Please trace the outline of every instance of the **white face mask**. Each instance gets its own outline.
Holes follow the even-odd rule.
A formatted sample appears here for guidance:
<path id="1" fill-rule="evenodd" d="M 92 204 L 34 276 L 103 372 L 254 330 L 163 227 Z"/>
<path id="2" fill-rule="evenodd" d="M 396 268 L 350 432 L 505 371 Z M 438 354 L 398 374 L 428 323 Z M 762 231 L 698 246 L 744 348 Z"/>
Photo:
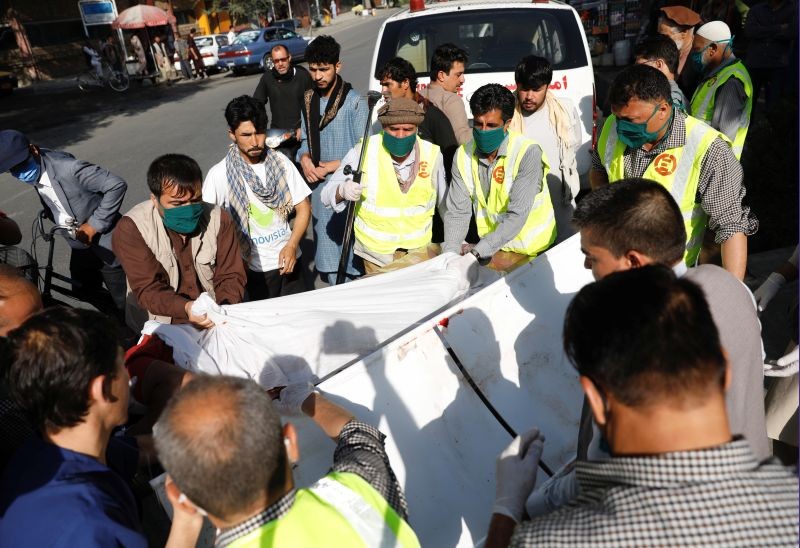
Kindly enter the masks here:
<path id="1" fill-rule="evenodd" d="M 684 45 L 682 40 L 674 40 L 675 44 L 679 52 L 682 50 L 683 46 Z"/>

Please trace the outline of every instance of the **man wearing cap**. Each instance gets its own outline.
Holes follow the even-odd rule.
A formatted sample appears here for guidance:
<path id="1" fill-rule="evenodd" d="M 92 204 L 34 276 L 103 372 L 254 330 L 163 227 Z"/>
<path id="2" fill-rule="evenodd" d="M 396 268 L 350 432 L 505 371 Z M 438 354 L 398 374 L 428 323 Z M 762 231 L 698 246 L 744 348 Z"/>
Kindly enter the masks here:
<path id="1" fill-rule="evenodd" d="M 121 216 L 119 212 L 127 189 L 126 181 L 105 169 L 75 158 L 69 153 L 42 148 L 30 142 L 24 134 L 15 130 L 0 131 L 0 173 L 10 172 L 13 177 L 35 188 L 47 217 L 56 224 L 75 227 L 75 237 L 66 239 L 71 248 L 70 277 L 79 283 L 86 299 L 107 312 L 121 314 L 124 309 L 126 290 L 125 275 L 112 250 L 111 237 L 113 230 Z M 114 301 L 106 303 L 97 293 L 104 282 Z"/>
<path id="2" fill-rule="evenodd" d="M 738 160 L 741 156 L 742 150 L 749 126 L 752 108 L 753 88 L 750 76 L 744 64 L 733 54 L 732 47 L 733 38 L 727 24 L 721 21 L 712 21 L 702 26 L 697 30 L 693 42 L 691 60 L 698 72 L 703 75 L 703 79 L 693 94 L 691 101 L 691 115 L 704 121 L 728 137 L 733 143 L 732 148 Z"/>
<path id="3" fill-rule="evenodd" d="M 606 120 L 592 156 L 590 182 L 593 189 L 627 178 L 644 178 L 654 180 L 667 188 L 678 203 L 683 214 L 688 239 L 684 260 L 690 268 L 697 263 L 706 227 L 715 233 L 715 242 L 721 245 L 722 266 L 740 280 L 744 277 L 747 255 L 747 237 L 758 230 L 758 221 L 742 202 L 746 191 L 742 183 L 743 171 L 724 136 L 703 122 L 685 114 L 672 105 L 670 87 L 666 77 L 659 70 L 647 65 L 634 65 L 620 72 L 612 83 L 609 94 L 613 115 Z"/>
<path id="4" fill-rule="evenodd" d="M 438 146 L 419 138 L 417 130 L 424 117 L 424 111 L 418 103 L 408 98 L 394 98 L 379 110 L 378 119 L 384 131 L 369 138 L 362 168 L 363 172 L 360 184 L 344 173 L 345 165 L 355 169 L 361 153 L 361 144 L 357 145 L 347 153 L 322 194 L 322 203 L 337 212 L 344 210 L 346 201 L 356 202 L 354 229 L 355 239 L 354 253 L 363 258 L 366 273 L 370 274 L 413 251 L 426 247 L 432 241 L 432 224 L 435 207 L 443 208 L 447 187 L 442 157 Z"/>
<path id="5" fill-rule="evenodd" d="M 694 28 L 702 22 L 699 14 L 690 9 L 683 6 L 669 6 L 660 8 L 657 29 L 658 34 L 664 35 L 672 39 L 679 51 L 679 57 L 678 68 L 675 74 L 676 81 L 687 97 L 691 97 L 700 79 L 700 75 L 689 60 L 693 42 Z"/>

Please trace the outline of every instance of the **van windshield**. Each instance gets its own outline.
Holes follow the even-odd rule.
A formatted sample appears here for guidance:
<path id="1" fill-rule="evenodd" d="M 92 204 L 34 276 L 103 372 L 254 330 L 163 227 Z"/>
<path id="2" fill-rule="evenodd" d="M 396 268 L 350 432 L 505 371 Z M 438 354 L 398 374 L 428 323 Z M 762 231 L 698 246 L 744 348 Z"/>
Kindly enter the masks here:
<path id="1" fill-rule="evenodd" d="M 505 9 L 468 10 L 415 17 L 390 23 L 385 27 L 378 55 L 376 70 L 392 57 L 397 56 L 404 58 L 415 67 L 418 77 L 429 76 L 429 62 L 434 50 L 438 45 L 450 42 L 467 50 L 469 58 L 466 69 L 467 73 L 513 72 L 519 59 L 528 55 L 537 55 L 547 58 L 555 71 L 583 67 L 588 64 L 582 40 L 583 31 L 571 10 L 517 8 Z"/>

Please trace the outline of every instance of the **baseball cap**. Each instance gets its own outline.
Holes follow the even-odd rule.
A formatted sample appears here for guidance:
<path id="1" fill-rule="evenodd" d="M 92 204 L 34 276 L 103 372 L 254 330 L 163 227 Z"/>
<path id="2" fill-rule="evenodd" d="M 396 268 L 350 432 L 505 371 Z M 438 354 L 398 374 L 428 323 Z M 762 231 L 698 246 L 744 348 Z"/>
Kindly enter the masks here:
<path id="1" fill-rule="evenodd" d="M 27 137 L 21 132 L 14 130 L 4 130 L 0 132 L 0 173 L 8 172 L 14 166 L 26 160 L 29 154 L 29 147 L 30 143 Z"/>

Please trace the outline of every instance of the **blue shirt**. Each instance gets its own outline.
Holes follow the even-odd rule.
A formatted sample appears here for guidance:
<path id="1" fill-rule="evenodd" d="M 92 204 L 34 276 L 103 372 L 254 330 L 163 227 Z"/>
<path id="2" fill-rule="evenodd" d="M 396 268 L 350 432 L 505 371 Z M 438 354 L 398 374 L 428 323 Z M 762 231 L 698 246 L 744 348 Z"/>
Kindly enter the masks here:
<path id="1" fill-rule="evenodd" d="M 366 102 L 362 101 L 358 92 L 350 90 L 336 116 L 320 133 L 320 161 L 342 160 L 351 148 L 362 138 L 368 112 Z M 336 213 L 331 209 L 325 207 L 321 199 L 322 190 L 332 175 L 328 174 L 323 182 L 308 184 L 312 189 L 312 212 L 315 241 L 315 267 L 320 272 L 336 272 L 340 260 L 346 213 Z M 301 145 L 297 153 L 298 162 L 308 150 L 307 129 L 304 118 L 302 126 Z M 362 273 L 354 264 L 352 248 L 346 274 L 356 277 Z M 320 97 L 320 115 L 323 115 L 329 98 Z"/>
<path id="2" fill-rule="evenodd" d="M 133 494 L 122 478 L 109 468 L 91 457 L 47 443 L 34 437 L 19 449 L 7 466 L 0 487 L 0 546 L 60 546 L 69 547 L 118 546 L 147 548 L 147 543 L 139 524 L 138 511 Z"/>

